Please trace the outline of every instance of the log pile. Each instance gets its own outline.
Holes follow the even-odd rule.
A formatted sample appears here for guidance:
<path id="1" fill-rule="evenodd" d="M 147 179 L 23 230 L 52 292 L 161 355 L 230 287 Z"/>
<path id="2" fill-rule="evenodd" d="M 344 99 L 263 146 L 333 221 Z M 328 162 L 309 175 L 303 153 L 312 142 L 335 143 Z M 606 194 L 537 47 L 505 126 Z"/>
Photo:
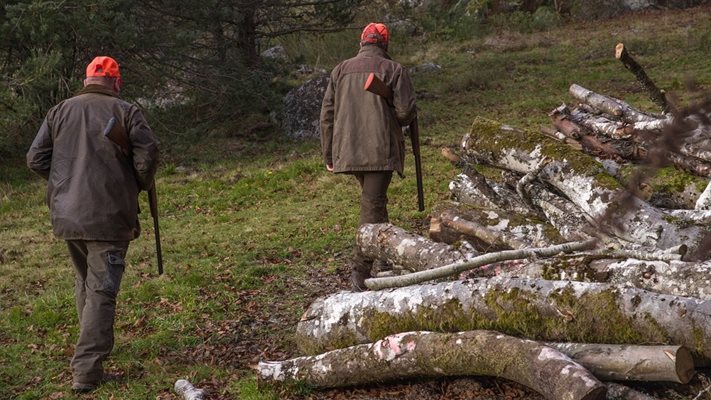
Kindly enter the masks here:
<path id="1" fill-rule="evenodd" d="M 358 229 L 357 242 L 365 255 L 395 264 L 394 273 L 365 280 L 370 292 L 342 292 L 319 298 L 308 308 L 297 327 L 296 342 L 306 356 L 284 361 L 263 361 L 257 367 L 260 379 L 300 383 L 323 388 L 365 384 L 405 378 L 480 375 L 502 377 L 521 383 L 550 399 L 648 399 L 655 398 L 622 385 L 626 381 L 661 381 L 688 384 L 698 369 L 711 365 L 711 237 L 709 230 L 711 199 L 711 101 L 682 109 L 668 100 L 620 43 L 615 56 L 636 76 L 661 114 L 643 113 L 624 101 L 573 84 L 569 90 L 578 105 L 556 107 L 550 114 L 553 127 L 535 133 L 478 117 L 457 149 L 445 148 L 441 154 L 462 170 L 450 183 L 451 201 L 433 206 L 428 238 L 390 224 L 365 224 Z"/>

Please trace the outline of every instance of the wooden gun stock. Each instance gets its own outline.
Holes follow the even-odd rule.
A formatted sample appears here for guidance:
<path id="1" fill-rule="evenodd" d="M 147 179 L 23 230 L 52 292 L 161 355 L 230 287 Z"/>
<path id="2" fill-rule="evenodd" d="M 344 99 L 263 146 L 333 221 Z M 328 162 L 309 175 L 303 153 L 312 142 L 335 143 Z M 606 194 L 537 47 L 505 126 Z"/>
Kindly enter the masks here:
<path id="1" fill-rule="evenodd" d="M 131 153 L 131 145 L 129 139 L 122 126 L 118 124 L 115 117 L 111 117 L 103 131 L 103 135 L 114 143 L 119 146 L 125 157 L 130 157 Z M 159 275 L 163 273 L 163 268 L 161 244 L 160 237 L 158 219 L 157 197 L 154 179 L 148 191 L 148 199 L 150 211 L 153 221 L 156 246 L 156 253 L 158 265 L 158 271 Z"/>
<path id="2" fill-rule="evenodd" d="M 412 149 L 415 160 L 416 179 L 418 202 L 418 210 L 423 212 L 425 208 L 421 160 L 420 152 L 419 131 L 417 117 L 415 117 L 409 126 Z M 370 73 L 365 83 L 364 88 L 365 90 L 387 99 L 390 105 L 392 101 L 392 91 L 388 86 L 373 73 Z"/>

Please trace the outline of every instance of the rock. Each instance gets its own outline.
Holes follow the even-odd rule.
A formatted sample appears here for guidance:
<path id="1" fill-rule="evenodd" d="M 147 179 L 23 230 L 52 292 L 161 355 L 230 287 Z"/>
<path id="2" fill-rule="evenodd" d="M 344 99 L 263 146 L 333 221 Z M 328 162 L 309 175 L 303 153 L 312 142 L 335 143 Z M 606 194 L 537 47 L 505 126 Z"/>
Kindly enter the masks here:
<path id="1" fill-rule="evenodd" d="M 284 98 L 284 107 L 281 125 L 289 137 L 296 138 L 316 138 L 320 137 L 319 119 L 320 115 L 321 105 L 329 79 L 328 74 L 322 74 L 306 82 L 301 86 L 290 91 Z"/>
<path id="2" fill-rule="evenodd" d="M 426 64 L 421 64 L 410 68 L 409 71 L 412 75 L 425 72 L 435 72 L 441 70 L 441 66 L 437 64 L 433 63 L 424 63 Z"/>
<path id="3" fill-rule="evenodd" d="M 288 57 L 287 53 L 284 47 L 280 45 L 273 47 L 266 50 L 261 53 L 261 57 L 281 61 L 287 61 Z"/>

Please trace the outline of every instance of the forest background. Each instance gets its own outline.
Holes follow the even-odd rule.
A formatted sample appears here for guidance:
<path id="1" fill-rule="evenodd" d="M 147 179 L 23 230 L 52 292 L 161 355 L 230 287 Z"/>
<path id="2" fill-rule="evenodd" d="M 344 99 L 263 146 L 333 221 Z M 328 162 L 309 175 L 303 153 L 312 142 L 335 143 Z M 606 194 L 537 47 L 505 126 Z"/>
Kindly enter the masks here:
<path id="1" fill-rule="evenodd" d="M 99 390 L 94 398 L 172 398 L 173 381 L 182 377 L 211 390 L 216 398 L 268 399 L 337 397 L 304 389 L 258 386 L 250 367 L 260 360 L 297 356 L 291 338 L 300 314 L 314 298 L 347 287 L 347 265 L 357 219 L 357 192 L 354 180 L 324 172 L 316 140 L 288 139 L 279 123 L 285 93 L 356 52 L 360 28 L 374 19 L 392 24 L 392 57 L 409 67 L 432 63 L 440 68 L 412 74 L 418 95 L 428 209 L 448 197 L 447 184 L 457 171 L 437 154 L 440 146 L 455 145 L 477 115 L 533 130 L 548 122 L 547 112 L 570 99 L 566 90 L 572 82 L 627 101 L 641 108 L 654 108 L 644 92 L 614 57 L 614 44 L 623 41 L 655 81 L 683 105 L 701 99 L 711 84 L 711 9 L 701 1 L 642 2 L 601 0 L 544 1 L 450 0 L 409 1 L 315 0 L 106 0 L 95 2 L 30 0 L 6 1 L 0 9 L 0 307 L 0 397 L 21 399 L 70 398 L 68 362 L 78 331 L 72 296 L 73 275 L 64 244 L 53 237 L 44 198 L 44 183 L 24 167 L 24 155 L 48 108 L 79 90 L 85 65 L 97 54 L 108 54 L 120 61 L 125 85 L 122 97 L 141 106 L 162 143 L 163 156 L 157 181 L 166 274 L 156 277 L 151 218 L 142 213 L 143 236 L 132 244 L 119 302 L 116 350 L 107 367 L 126 378 Z M 414 178 L 394 181 L 390 194 L 391 221 L 420 233 L 426 229 L 428 211 L 416 212 Z M 266 58 L 260 54 L 275 45 L 284 46 L 286 58 Z M 631 14 L 628 3 L 657 4 Z"/>

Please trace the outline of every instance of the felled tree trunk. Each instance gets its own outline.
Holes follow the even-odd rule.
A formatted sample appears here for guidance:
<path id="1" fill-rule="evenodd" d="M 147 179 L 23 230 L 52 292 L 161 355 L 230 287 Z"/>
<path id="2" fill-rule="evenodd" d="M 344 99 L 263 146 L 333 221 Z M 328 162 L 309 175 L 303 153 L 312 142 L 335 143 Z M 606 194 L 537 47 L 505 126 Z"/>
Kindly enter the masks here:
<path id="1" fill-rule="evenodd" d="M 517 382 L 533 389 L 548 399 L 565 400 L 583 399 L 588 400 L 605 398 L 606 386 L 597 380 L 591 373 L 558 351 L 535 342 L 517 338 L 490 331 L 471 331 L 455 333 L 411 332 L 395 334 L 371 344 L 365 344 L 332 351 L 316 356 L 304 357 L 278 362 L 259 362 L 258 369 L 260 378 L 268 380 L 301 382 L 311 386 L 326 388 L 359 385 L 405 378 L 474 375 L 481 375 L 501 377 Z"/>
<path id="2" fill-rule="evenodd" d="M 690 349 L 694 355 L 703 358 L 711 358 L 711 301 L 658 294 L 639 289 L 622 287 L 609 284 L 505 278 L 488 278 L 356 293 L 342 292 L 318 299 L 308 308 L 297 327 L 296 340 L 301 350 L 308 354 L 373 341 L 393 333 L 413 330 L 454 331 L 489 329 L 516 336 L 545 341 L 566 341 L 594 343 L 644 344 L 650 343 L 682 345 Z"/>
<path id="3" fill-rule="evenodd" d="M 520 238 L 509 232 L 495 230 L 462 215 L 452 208 L 446 208 L 432 217 L 432 220 L 437 222 L 430 224 L 430 237 L 437 236 L 444 227 L 457 233 L 465 238 L 470 238 L 485 243 L 490 251 L 493 249 L 516 249 L 529 247 L 530 242 L 525 242 Z"/>
<path id="4" fill-rule="evenodd" d="M 573 343 L 544 343 L 548 346 L 558 350 L 586 368 L 601 380 L 630 381 L 665 381 L 685 384 L 689 382 L 695 373 L 693 359 L 689 350 L 682 346 L 649 346 Z"/>
<path id="5" fill-rule="evenodd" d="M 364 224 L 359 227 L 356 236 L 356 242 L 365 256 L 375 259 L 386 260 L 411 271 L 421 271 L 473 258 L 477 253 L 471 249 L 458 249 L 443 243 L 434 242 L 424 237 L 410 233 L 394 225 L 386 223 L 384 224 Z"/>
<path id="6" fill-rule="evenodd" d="M 693 226 L 675 225 L 665 219 L 659 210 L 633 196 L 628 196 L 613 177 L 609 176 L 597 162 L 585 154 L 567 151 L 560 143 L 553 141 L 545 136 L 531 132 L 520 134 L 515 131 L 501 130 L 501 125 L 493 121 L 477 118 L 473 124 L 471 133 L 464 141 L 465 148 L 476 161 L 525 174 L 533 170 L 544 156 L 554 161 L 545 167 L 539 177 L 559 190 L 589 216 L 601 222 L 600 226 L 610 233 L 630 242 L 643 246 L 662 249 L 686 243 L 695 248 L 699 239 L 700 228 Z M 627 199 L 624 204 L 617 200 L 621 198 Z"/>

